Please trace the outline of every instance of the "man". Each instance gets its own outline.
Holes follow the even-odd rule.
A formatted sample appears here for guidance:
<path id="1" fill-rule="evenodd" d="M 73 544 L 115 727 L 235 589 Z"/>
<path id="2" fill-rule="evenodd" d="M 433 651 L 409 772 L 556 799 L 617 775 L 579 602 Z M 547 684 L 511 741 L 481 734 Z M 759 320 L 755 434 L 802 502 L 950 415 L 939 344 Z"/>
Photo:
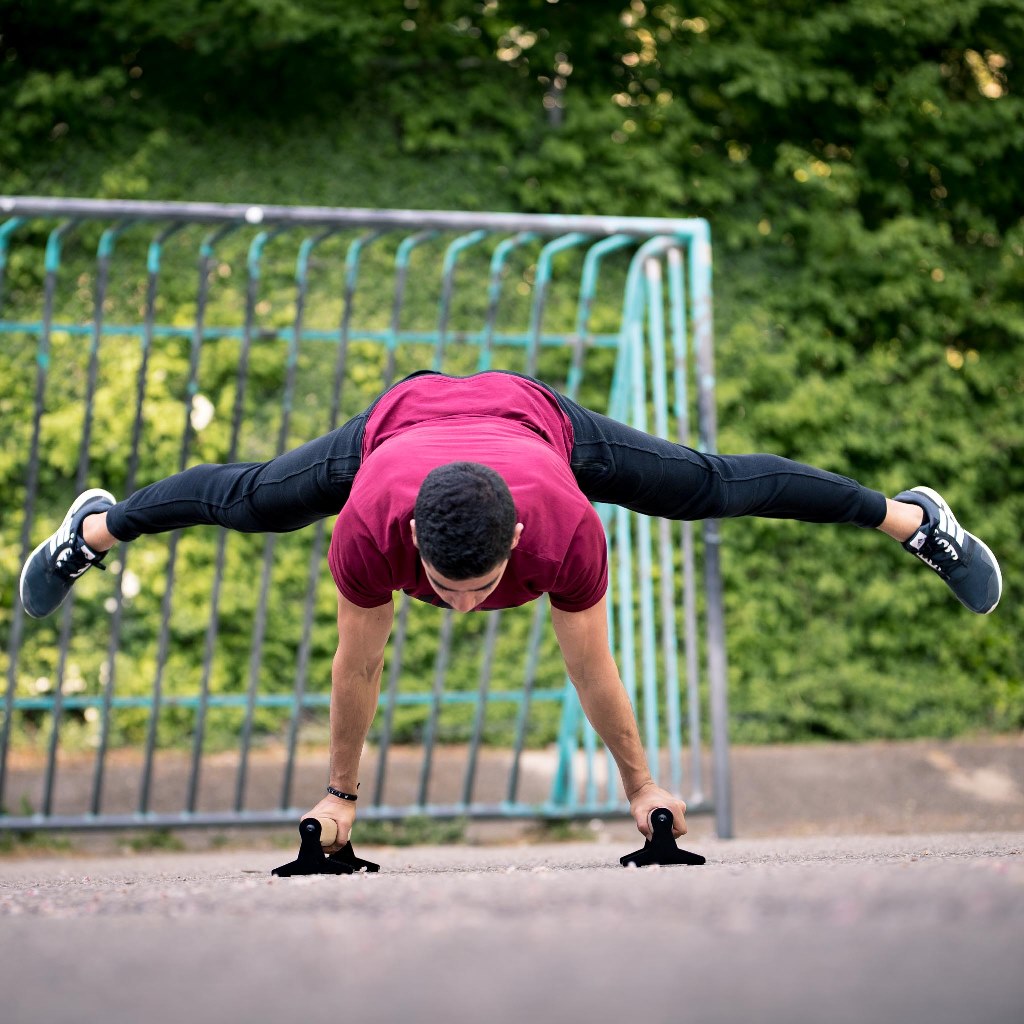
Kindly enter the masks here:
<path id="1" fill-rule="evenodd" d="M 386 391 L 374 404 L 339 429 L 268 462 L 198 466 L 144 488 L 120 503 L 104 490 L 88 490 L 75 501 L 60 528 L 31 554 L 21 574 L 21 598 L 28 613 L 39 618 L 56 610 L 77 578 L 119 541 L 198 524 L 217 524 L 243 532 L 286 532 L 338 513 L 328 557 L 338 591 L 338 645 L 332 672 L 330 772 L 326 796 L 308 813 L 338 822 L 337 849 L 348 841 L 355 817 L 360 753 L 375 712 L 396 591 L 460 612 L 515 607 L 547 593 L 557 641 L 586 715 L 615 758 L 637 828 L 650 839 L 650 812 L 663 805 L 673 813 L 675 835 L 686 832 L 684 802 L 653 783 L 636 722 L 609 646 L 606 615 L 607 551 L 602 527 L 591 501 L 611 502 L 650 516 L 692 520 L 749 515 L 876 527 L 935 570 L 964 605 L 979 614 L 993 611 L 1002 592 L 998 562 L 984 543 L 961 528 L 941 496 L 925 486 L 902 492 L 893 500 L 850 479 L 771 455 L 711 456 L 644 433 L 582 407 L 533 378 L 497 371 L 459 378 L 422 370 Z"/>

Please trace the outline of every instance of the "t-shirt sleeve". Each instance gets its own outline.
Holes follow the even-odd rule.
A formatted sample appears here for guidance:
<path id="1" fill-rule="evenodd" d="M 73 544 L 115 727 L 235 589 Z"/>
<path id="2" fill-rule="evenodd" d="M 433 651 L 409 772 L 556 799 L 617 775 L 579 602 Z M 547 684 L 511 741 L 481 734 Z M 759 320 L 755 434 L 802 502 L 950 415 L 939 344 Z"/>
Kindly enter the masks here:
<path id="1" fill-rule="evenodd" d="M 566 554 L 549 595 L 550 604 L 559 610 L 571 612 L 583 611 L 597 604 L 608 590 L 608 560 L 606 536 L 599 516 L 592 506 L 588 506 L 568 546 Z"/>
<path id="2" fill-rule="evenodd" d="M 329 566 L 339 592 L 351 603 L 364 608 L 378 607 L 392 600 L 393 587 L 391 566 L 359 516 L 348 510 L 344 510 L 336 519 L 328 555 Z"/>

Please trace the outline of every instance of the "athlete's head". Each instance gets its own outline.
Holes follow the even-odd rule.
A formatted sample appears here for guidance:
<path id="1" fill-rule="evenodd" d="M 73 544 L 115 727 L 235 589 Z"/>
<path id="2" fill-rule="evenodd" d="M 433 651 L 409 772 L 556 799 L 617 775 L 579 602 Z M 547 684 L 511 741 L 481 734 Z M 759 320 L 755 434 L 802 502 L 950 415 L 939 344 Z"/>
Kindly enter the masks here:
<path id="1" fill-rule="evenodd" d="M 499 474 L 484 465 L 468 462 L 454 462 L 436 468 L 427 475 L 418 493 L 414 511 L 414 536 L 423 562 L 449 581 L 472 580 L 483 576 L 505 563 L 517 541 L 522 528 L 517 524 L 515 506 L 508 486 Z"/>

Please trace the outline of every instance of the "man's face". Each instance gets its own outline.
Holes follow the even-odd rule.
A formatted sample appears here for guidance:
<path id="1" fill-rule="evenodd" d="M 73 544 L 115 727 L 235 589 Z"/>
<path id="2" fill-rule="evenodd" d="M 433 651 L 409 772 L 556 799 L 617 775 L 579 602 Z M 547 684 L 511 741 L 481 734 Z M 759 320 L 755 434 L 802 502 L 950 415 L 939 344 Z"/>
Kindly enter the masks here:
<path id="1" fill-rule="evenodd" d="M 426 577 L 432 588 L 445 603 L 457 612 L 469 612 L 479 606 L 497 587 L 508 564 L 507 558 L 491 571 L 479 577 L 455 581 L 446 577 L 426 562 L 421 560 Z"/>
<path id="2" fill-rule="evenodd" d="M 508 558 L 501 562 L 487 573 L 479 577 L 460 580 L 453 580 L 445 576 L 421 558 L 421 563 L 428 581 L 433 589 L 444 602 L 454 610 L 461 612 L 468 612 L 478 607 L 498 586 L 508 564 Z M 517 523 L 509 550 L 514 549 L 518 544 L 524 528 L 522 523 Z M 418 549 L 415 520 L 411 520 L 410 524 L 413 543 Z"/>

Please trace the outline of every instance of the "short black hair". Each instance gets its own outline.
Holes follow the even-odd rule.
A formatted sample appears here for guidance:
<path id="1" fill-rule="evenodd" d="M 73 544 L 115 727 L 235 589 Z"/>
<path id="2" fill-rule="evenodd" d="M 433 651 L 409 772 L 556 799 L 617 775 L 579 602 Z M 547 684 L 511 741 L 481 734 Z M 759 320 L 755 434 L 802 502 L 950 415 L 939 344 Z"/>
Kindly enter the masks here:
<path id="1" fill-rule="evenodd" d="M 511 493 L 503 478 L 487 466 L 470 462 L 454 462 L 437 467 L 428 474 L 418 492 L 414 513 L 419 551 L 423 560 L 448 579 L 461 580 L 482 576 L 509 557 L 516 524 L 516 512 Z"/>

